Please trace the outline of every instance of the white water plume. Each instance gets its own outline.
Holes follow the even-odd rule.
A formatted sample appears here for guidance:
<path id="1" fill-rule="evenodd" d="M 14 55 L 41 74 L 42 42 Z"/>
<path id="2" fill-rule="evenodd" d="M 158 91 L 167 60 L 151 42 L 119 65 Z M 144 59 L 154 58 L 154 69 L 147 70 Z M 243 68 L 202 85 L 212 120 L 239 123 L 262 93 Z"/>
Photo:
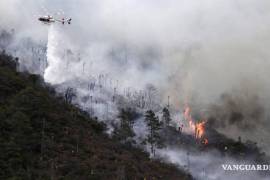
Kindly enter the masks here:
<path id="1" fill-rule="evenodd" d="M 185 103 L 190 103 L 196 108 L 210 110 L 210 115 L 215 117 L 218 125 L 222 120 L 218 117 L 224 117 L 229 121 L 231 107 L 219 100 L 220 96 L 226 93 L 238 102 L 235 105 L 238 114 L 242 115 L 240 119 L 242 124 L 255 124 L 251 130 L 238 128 L 235 124 L 219 131 L 232 138 L 236 139 L 241 135 L 243 140 L 252 139 L 268 153 L 270 148 L 269 131 L 270 88 L 269 73 L 270 65 L 269 60 L 270 54 L 268 48 L 270 44 L 269 31 L 270 4 L 268 0 L 207 0 L 203 1 L 189 0 L 171 0 L 167 1 L 157 0 L 143 1 L 121 0 L 117 3 L 113 0 L 95 0 L 91 1 L 77 0 L 47 0 L 46 4 L 50 9 L 60 8 L 67 9 L 66 14 L 73 17 L 74 24 L 70 26 L 54 25 L 49 28 L 47 56 L 48 64 L 44 77 L 46 81 L 52 84 L 65 84 L 64 88 L 71 86 L 77 88 L 79 93 L 76 102 L 86 108 L 94 106 L 96 112 L 103 118 L 111 116 L 108 112 L 115 112 L 110 101 L 108 109 L 104 100 L 112 101 L 113 89 L 116 88 L 117 94 L 131 94 L 129 88 L 142 88 L 148 83 L 153 83 L 161 93 L 160 98 L 166 101 L 169 94 L 171 98 L 171 105 L 179 109 Z M 33 39 L 40 39 L 44 33 L 44 27 L 33 19 L 28 12 L 39 11 L 35 1 L 4 0 L 0 4 L 1 23 L 10 26 L 18 27 L 20 36 L 29 36 Z M 263 108 L 260 116 L 248 115 L 254 110 L 253 106 L 258 106 Z M 96 82 L 98 88 L 89 92 L 87 85 Z M 86 102 L 81 100 L 88 96 L 92 96 L 93 100 Z M 171 156 L 170 160 L 174 162 L 179 157 Z M 100 74 L 110 78 L 100 79 Z M 226 116 L 218 112 L 226 110 Z M 22 12 L 16 13 L 23 4 Z M 253 97 L 257 97 L 257 101 L 252 101 Z M 213 107 L 221 107 L 216 111 Z M 241 99 L 247 100 L 242 103 Z"/>
<path id="2" fill-rule="evenodd" d="M 48 32 L 47 53 L 47 60 L 48 66 L 46 70 L 45 69 L 44 77 L 45 81 L 50 83 L 55 84 L 63 83 L 67 78 L 68 74 L 67 70 L 64 65 L 64 58 L 65 48 L 67 48 L 66 43 L 67 39 L 63 37 L 63 33 L 59 32 L 59 27 L 52 25 L 49 28 Z"/>

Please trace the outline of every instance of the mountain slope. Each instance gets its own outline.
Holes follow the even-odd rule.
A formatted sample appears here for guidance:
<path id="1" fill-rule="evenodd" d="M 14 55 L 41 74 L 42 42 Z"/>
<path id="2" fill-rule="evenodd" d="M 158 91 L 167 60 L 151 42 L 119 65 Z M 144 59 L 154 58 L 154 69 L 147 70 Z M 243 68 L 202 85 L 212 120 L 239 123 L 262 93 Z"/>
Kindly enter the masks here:
<path id="1" fill-rule="evenodd" d="M 110 139 L 107 135 L 103 133 L 106 126 L 92 119 L 84 112 L 72 105 L 66 103 L 62 97 L 57 95 L 53 89 L 43 83 L 39 76 L 16 72 L 16 62 L 13 58 L 3 53 L 0 56 L 0 164 L 0 179 L 91 179 L 189 179 L 192 177 L 186 173 L 180 171 L 175 167 L 171 165 L 166 165 L 156 161 L 149 159 L 148 154 L 137 149 L 121 144 L 115 140 Z"/>

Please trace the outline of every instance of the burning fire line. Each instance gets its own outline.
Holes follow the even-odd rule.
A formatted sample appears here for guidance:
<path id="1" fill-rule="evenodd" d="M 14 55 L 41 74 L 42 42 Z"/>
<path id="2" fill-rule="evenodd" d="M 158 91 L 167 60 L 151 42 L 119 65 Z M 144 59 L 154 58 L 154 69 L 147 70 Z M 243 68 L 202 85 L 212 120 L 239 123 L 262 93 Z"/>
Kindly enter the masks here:
<path id="1" fill-rule="evenodd" d="M 195 139 L 200 140 L 204 145 L 208 144 L 208 140 L 209 139 L 205 138 L 205 127 L 206 121 L 202 121 L 198 123 L 196 123 L 193 119 L 191 115 L 191 108 L 188 106 L 186 106 L 184 110 L 184 116 L 185 120 L 187 120 L 189 124 L 189 128 L 191 128 L 191 129 L 194 133 L 194 135 Z"/>

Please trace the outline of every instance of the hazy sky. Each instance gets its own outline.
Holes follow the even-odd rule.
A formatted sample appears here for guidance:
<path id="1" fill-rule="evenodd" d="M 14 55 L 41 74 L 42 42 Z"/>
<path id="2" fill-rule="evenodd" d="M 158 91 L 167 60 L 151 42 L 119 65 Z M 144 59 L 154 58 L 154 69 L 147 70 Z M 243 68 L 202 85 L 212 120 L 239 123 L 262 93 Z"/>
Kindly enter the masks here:
<path id="1" fill-rule="evenodd" d="M 260 133 L 267 130 L 260 130 L 260 126 L 268 128 L 270 103 L 270 86 L 269 75 L 270 63 L 269 59 L 270 53 L 268 49 L 270 45 L 270 0 L 264 0 L 150 0 L 146 1 L 132 0 L 7 0 L 0 0 L 0 23 L 2 27 L 10 29 L 15 28 L 19 37 L 30 37 L 36 41 L 47 42 L 49 27 L 37 21 L 38 16 L 50 14 L 60 17 L 72 17 L 72 26 L 56 26 L 52 38 L 59 39 L 58 48 L 70 48 L 81 53 L 82 59 L 87 65 L 94 61 L 94 72 L 109 72 L 115 79 L 119 79 L 123 86 L 135 86 L 142 89 L 147 83 L 152 83 L 158 87 L 165 99 L 170 94 L 175 105 L 180 107 L 185 103 L 192 103 L 200 107 L 207 109 L 214 104 L 220 105 L 226 112 L 227 108 L 219 97 L 225 92 L 241 102 L 236 106 L 240 112 L 249 112 L 259 106 L 263 109 L 261 119 L 248 119 L 253 124 L 259 124 L 255 134 L 252 138 L 258 139 Z M 81 73 L 80 64 L 74 64 L 74 68 L 67 72 L 62 70 L 61 63 L 54 63 L 47 72 L 48 81 L 55 82 L 62 82 L 68 79 L 85 76 Z M 112 58 L 112 51 L 121 54 L 124 50 L 127 54 L 129 63 L 123 64 L 120 57 Z M 228 135 L 236 137 L 238 130 Z M 257 96 L 256 103 L 251 99 Z"/>
<path id="2" fill-rule="evenodd" d="M 196 115 L 215 118 L 214 126 L 221 132 L 232 138 L 236 139 L 241 135 L 243 141 L 250 139 L 256 141 L 265 152 L 270 152 L 270 112 L 270 82 L 269 78 L 270 62 L 270 0 L 264 0 L 125 0 L 0 0 L 0 28 L 9 29 L 15 28 L 17 43 L 21 38 L 29 37 L 38 43 L 47 44 L 47 60 L 49 65 L 44 74 L 45 80 L 53 84 L 64 83 L 79 84 L 81 80 L 88 80 L 91 76 L 108 73 L 112 79 L 118 80 L 120 86 L 142 89 L 150 82 L 156 86 L 164 101 L 167 102 L 167 96 L 171 96 L 171 102 L 175 109 L 179 109 L 179 113 L 183 112 L 183 105 L 189 103 Z M 211 154 L 191 157 L 191 161 L 194 165 L 193 173 L 197 173 L 208 164 L 218 167 L 225 160 Z M 38 21 L 38 16 L 52 15 L 58 18 L 72 18 L 72 25 L 56 24 L 52 26 L 45 25 Z M 165 153 L 165 157 L 171 161 L 182 165 L 186 158 L 185 154 L 177 150 L 166 150 L 159 153 Z M 66 49 L 71 49 L 74 54 L 80 56 L 80 61 L 73 60 L 69 63 L 64 57 Z M 238 122 L 234 122 L 230 119 L 232 113 L 240 113 L 243 118 Z M 228 179 L 217 170 L 214 177 L 222 177 Z M 71 68 L 65 68 L 67 63 Z M 84 65 L 84 73 L 81 72 Z"/>

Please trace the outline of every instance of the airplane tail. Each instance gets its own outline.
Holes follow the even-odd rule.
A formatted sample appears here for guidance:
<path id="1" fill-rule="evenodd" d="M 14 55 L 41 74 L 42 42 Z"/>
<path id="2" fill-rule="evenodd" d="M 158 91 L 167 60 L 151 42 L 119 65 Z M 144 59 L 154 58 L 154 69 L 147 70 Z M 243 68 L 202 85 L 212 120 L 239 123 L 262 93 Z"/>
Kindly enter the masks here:
<path id="1" fill-rule="evenodd" d="M 72 19 L 70 18 L 67 20 L 64 19 L 66 18 L 61 18 L 63 19 L 56 20 L 62 23 L 63 25 L 67 22 L 69 24 L 71 24 Z"/>
<path id="2" fill-rule="evenodd" d="M 67 20 L 68 24 L 71 24 L 72 19 L 71 18 Z"/>

